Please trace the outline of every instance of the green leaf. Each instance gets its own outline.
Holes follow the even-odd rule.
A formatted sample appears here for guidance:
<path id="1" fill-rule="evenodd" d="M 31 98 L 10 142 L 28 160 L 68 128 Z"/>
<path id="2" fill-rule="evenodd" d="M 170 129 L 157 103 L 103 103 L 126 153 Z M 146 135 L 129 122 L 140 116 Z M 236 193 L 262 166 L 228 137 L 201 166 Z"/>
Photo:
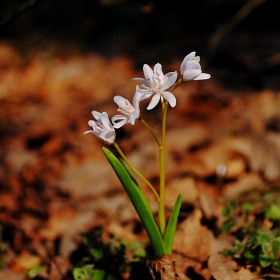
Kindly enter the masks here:
<path id="1" fill-rule="evenodd" d="M 260 260 L 260 264 L 262 267 L 266 267 L 272 264 L 272 263 L 275 259 L 275 257 L 272 253 L 271 255 L 265 254 L 260 254 L 259 256 Z"/>
<path id="2" fill-rule="evenodd" d="M 135 253 L 135 256 L 141 258 L 145 258 L 147 255 L 147 253 L 145 249 L 143 248 L 139 248 L 137 249 L 136 249 L 134 253 Z"/>
<path id="3" fill-rule="evenodd" d="M 275 239 L 277 240 L 273 240 L 272 243 L 272 249 L 273 253 L 278 253 L 276 252 L 280 251 L 280 244 L 279 240 Z"/>
<path id="4" fill-rule="evenodd" d="M 103 253 L 104 248 L 91 248 L 90 251 L 91 255 L 93 256 L 95 260 L 99 260 L 103 258 L 104 252 Z"/>
<path id="5" fill-rule="evenodd" d="M 280 273 L 280 259 L 278 258 L 276 258 L 278 259 L 273 262 L 273 266 L 278 273 Z"/>
<path id="6" fill-rule="evenodd" d="M 163 255 L 167 253 L 164 242 L 156 222 L 149 204 L 145 196 L 133 177 L 128 171 L 126 167 L 122 163 L 113 153 L 106 148 L 103 148 L 103 152 L 111 165 L 123 186 L 139 216 L 142 223 L 149 237 L 149 239 L 154 250 L 156 255 L 159 256 Z"/>
<path id="7" fill-rule="evenodd" d="M 256 258 L 256 257 L 252 252 L 248 251 L 247 251 L 245 252 L 244 253 L 244 257 L 249 260 L 255 260 Z"/>
<path id="8" fill-rule="evenodd" d="M 73 271 L 73 276 L 75 280 L 115 280 L 118 278 L 115 276 L 107 272 L 103 269 L 94 268 L 94 266 L 92 265 L 86 265 L 80 268 L 75 268 Z"/>
<path id="9" fill-rule="evenodd" d="M 182 202 L 182 199 L 183 195 L 181 194 L 179 194 L 172 212 L 167 226 L 166 231 L 164 235 L 164 243 L 168 254 L 171 254 L 172 252 L 172 247 L 175 233 L 179 214 Z"/>
<path id="10" fill-rule="evenodd" d="M 242 204 L 242 210 L 247 211 L 245 212 L 249 212 L 255 209 L 255 207 L 252 203 L 246 202 Z"/>
<path id="11" fill-rule="evenodd" d="M 26 271 L 26 275 L 28 278 L 32 278 L 32 279 L 37 276 L 40 272 L 42 270 L 43 266 L 42 264 L 37 264 L 37 265 L 32 268 L 31 268 Z"/>
<path id="12" fill-rule="evenodd" d="M 237 202 L 235 201 L 231 201 L 227 207 L 223 209 L 223 212 L 222 213 L 224 217 L 232 218 L 237 208 Z"/>
<path id="13" fill-rule="evenodd" d="M 75 280 L 92 280 L 94 276 L 94 270 L 93 265 L 86 265 L 80 268 L 75 268 L 73 271 L 73 276 Z"/>
<path id="14" fill-rule="evenodd" d="M 274 204 L 271 204 L 268 209 L 266 213 L 266 217 L 273 220 L 279 220 L 280 218 L 280 207 Z"/>
<path id="15" fill-rule="evenodd" d="M 222 227 L 222 231 L 225 233 L 229 232 L 229 231 L 235 224 L 236 223 L 232 220 L 228 220 L 224 222 L 223 221 Z"/>

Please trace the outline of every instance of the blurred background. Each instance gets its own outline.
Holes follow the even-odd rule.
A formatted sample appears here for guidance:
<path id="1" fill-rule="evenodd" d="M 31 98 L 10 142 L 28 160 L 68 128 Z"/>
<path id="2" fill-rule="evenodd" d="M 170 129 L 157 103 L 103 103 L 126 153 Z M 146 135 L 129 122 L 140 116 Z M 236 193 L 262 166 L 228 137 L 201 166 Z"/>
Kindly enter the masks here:
<path id="1" fill-rule="evenodd" d="M 195 51 L 203 57 L 203 63 L 208 65 L 214 76 L 222 82 L 234 86 L 247 86 L 256 88 L 269 87 L 279 88 L 279 81 L 277 77 L 279 73 L 279 36 L 280 21 L 277 8 L 277 1 L 269 0 L 204 0 L 188 2 L 177 0 L 173 1 L 103 0 L 62 1 L 48 0 L 18 1 L 2 0 L 1 4 L 0 17 L 2 21 L 0 32 L 2 40 L 11 40 L 24 55 L 34 49 L 47 49 L 59 46 L 62 53 L 72 51 L 88 51 L 98 53 L 107 58 L 124 55 L 132 59 L 138 69 L 145 63 L 152 64 L 160 61 L 164 63 L 180 60 L 191 51 Z"/>

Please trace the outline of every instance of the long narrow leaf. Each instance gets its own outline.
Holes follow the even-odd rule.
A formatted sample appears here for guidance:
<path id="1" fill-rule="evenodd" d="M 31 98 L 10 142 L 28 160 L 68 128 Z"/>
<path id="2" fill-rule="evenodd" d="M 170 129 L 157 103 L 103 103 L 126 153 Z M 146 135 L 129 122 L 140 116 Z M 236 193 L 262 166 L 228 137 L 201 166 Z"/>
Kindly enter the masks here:
<path id="1" fill-rule="evenodd" d="M 179 213 L 180 211 L 182 200 L 183 195 L 181 194 L 179 194 L 172 212 L 167 226 L 166 231 L 164 235 L 164 241 L 165 247 L 167 251 L 167 254 L 171 254 L 172 252 L 173 241 L 174 239 L 176 229 L 178 218 Z"/>
<path id="2" fill-rule="evenodd" d="M 133 182 L 134 182 L 135 186 L 137 186 L 140 190 L 143 196 L 144 196 L 144 195 L 141 190 L 137 182 L 128 168 L 124 163 L 124 162 L 119 159 L 118 159 L 119 161 L 123 166 L 127 172 Z M 143 202 L 146 203 L 147 209 L 148 210 L 150 211 L 150 215 L 153 216 L 153 212 L 152 211 L 149 203 L 147 199 L 145 198 L 147 197 L 144 197 Z"/>
<path id="3" fill-rule="evenodd" d="M 142 191 L 137 184 L 135 180 L 132 176 L 126 169 L 121 162 L 112 152 L 105 148 L 102 149 L 106 157 L 113 168 L 129 197 L 140 218 L 141 221 L 149 237 L 151 244 L 152 245 L 156 255 L 159 256 L 166 254 L 165 246 L 160 232 L 151 210 L 148 202 Z"/>

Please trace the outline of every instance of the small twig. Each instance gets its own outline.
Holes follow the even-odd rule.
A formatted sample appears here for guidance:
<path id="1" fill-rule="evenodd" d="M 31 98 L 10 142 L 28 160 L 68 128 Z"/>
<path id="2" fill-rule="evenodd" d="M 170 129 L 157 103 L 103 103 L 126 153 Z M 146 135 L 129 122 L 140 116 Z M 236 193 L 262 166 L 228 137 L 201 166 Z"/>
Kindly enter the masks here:
<path id="1" fill-rule="evenodd" d="M 1 21 L 0 22 L 0 30 L 4 28 L 12 21 L 23 13 L 27 10 L 31 8 L 43 0 L 30 0 L 30 1 L 25 3 L 19 7 L 14 9 L 11 13 L 10 13 Z"/>
<path id="2" fill-rule="evenodd" d="M 209 44 L 206 53 L 208 59 L 210 58 L 216 53 L 218 46 L 224 37 L 229 33 L 249 15 L 256 8 L 265 2 L 267 0 L 248 0 L 244 5 L 228 22 L 224 24 L 215 31 L 211 37 L 209 41 Z"/>

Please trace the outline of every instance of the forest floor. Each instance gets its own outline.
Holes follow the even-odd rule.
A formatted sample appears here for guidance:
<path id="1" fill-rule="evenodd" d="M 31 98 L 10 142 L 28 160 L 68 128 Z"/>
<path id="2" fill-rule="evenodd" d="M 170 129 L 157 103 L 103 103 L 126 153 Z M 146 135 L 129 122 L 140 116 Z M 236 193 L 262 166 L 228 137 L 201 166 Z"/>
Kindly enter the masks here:
<path id="1" fill-rule="evenodd" d="M 60 56 L 50 51 L 34 51 L 28 59 L 23 59 L 9 43 L 0 43 L 0 101 L 1 107 L 0 130 L 0 179 L 0 219 L 2 226 L 2 242 L 9 244 L 2 257 L 3 267 L 0 271 L 0 279 L 18 280 L 25 279 L 25 271 L 41 263 L 43 267 L 36 279 L 70 279 L 74 264 L 73 257 L 83 242 L 82 234 L 104 225 L 106 235 L 121 237 L 128 241 L 136 240 L 147 242 L 147 238 L 125 192 L 102 152 L 103 144 L 93 135 L 83 135 L 89 128 L 87 122 L 92 119 L 91 110 L 106 111 L 111 117 L 118 112 L 112 97 L 119 95 L 131 100 L 137 83 L 130 80 L 134 77 L 142 77 L 144 73 L 135 69 L 131 60 L 125 57 L 106 59 L 91 53 L 76 54 Z M 222 86 L 213 76 L 210 80 L 187 82 L 175 90 L 177 106 L 168 111 L 167 126 L 166 205 L 167 212 L 171 210 L 178 194 L 183 193 L 183 204 L 173 250 L 178 272 L 182 279 L 228 279 L 216 276 L 213 262 L 220 264 L 226 261 L 217 253 L 232 246 L 235 237 L 229 233 L 222 233 L 221 226 L 224 220 L 222 210 L 229 201 L 238 199 L 244 192 L 267 189 L 278 184 L 280 177 L 280 96 L 279 91 L 269 89 L 240 91 L 236 92 Z M 117 141 L 133 164 L 154 184 L 158 186 L 158 151 L 153 139 L 140 123 L 126 126 L 117 131 Z M 141 103 L 141 115 L 156 132 L 160 132 L 160 106 L 150 111 L 146 111 L 147 101 Z M 234 265 L 234 279 L 255 279 L 255 275 L 248 268 Z M 139 181 L 153 208 L 156 211 L 156 202 L 151 192 Z M 165 71 L 178 71 L 181 61 L 175 61 L 163 67 Z M 212 266 L 208 262 L 211 255 Z"/>

